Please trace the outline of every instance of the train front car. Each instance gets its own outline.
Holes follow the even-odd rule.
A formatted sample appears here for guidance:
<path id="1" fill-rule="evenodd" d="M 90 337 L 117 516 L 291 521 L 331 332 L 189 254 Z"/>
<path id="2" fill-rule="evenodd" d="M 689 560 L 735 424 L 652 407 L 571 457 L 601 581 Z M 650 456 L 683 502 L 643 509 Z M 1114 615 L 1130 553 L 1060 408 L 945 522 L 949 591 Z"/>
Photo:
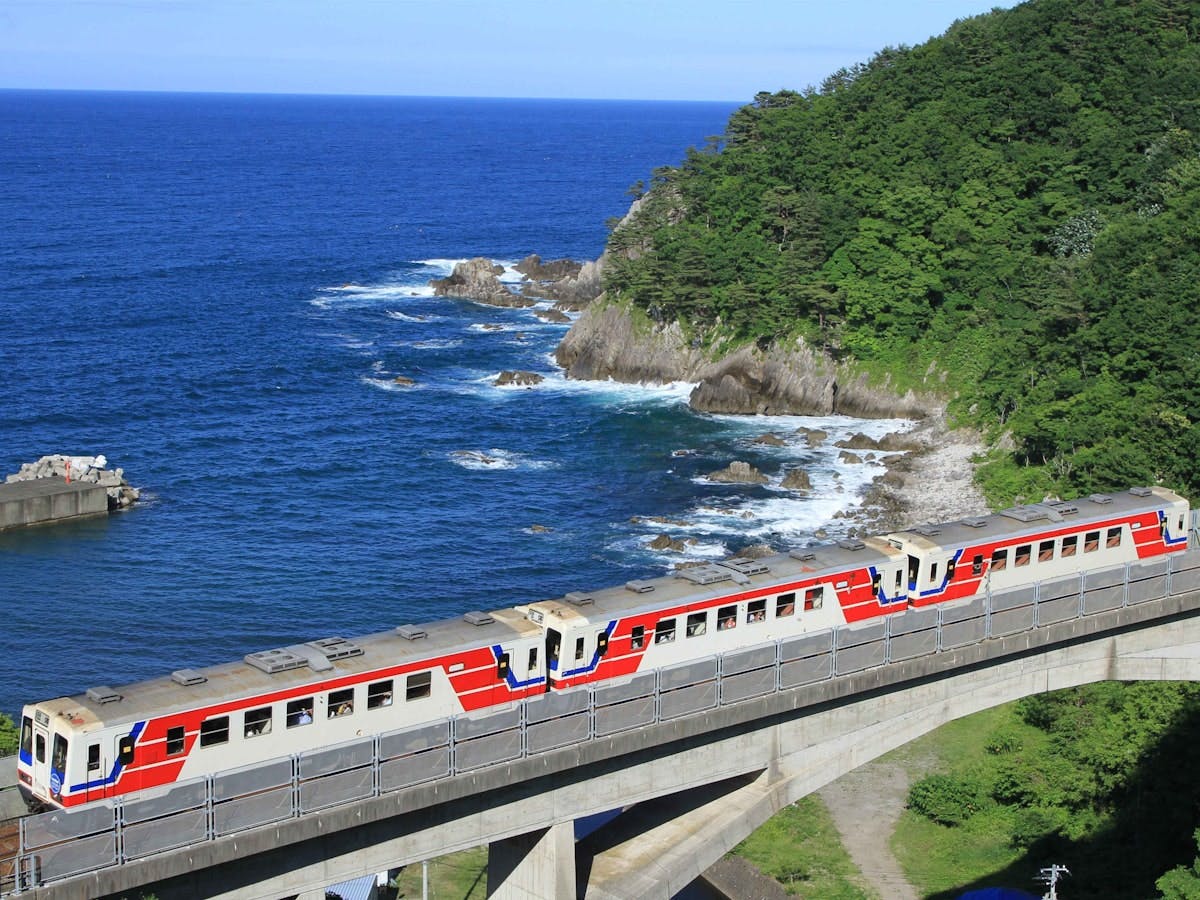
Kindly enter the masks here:
<path id="1" fill-rule="evenodd" d="M 886 536 L 890 544 L 907 555 L 907 585 L 912 605 L 923 606 L 970 597 L 987 590 L 1003 590 L 1091 570 L 1120 565 L 1187 549 L 1189 512 L 1188 501 L 1162 487 L 1143 487 L 1116 494 L 1098 494 L 1072 501 L 1049 501 L 1010 508 L 995 514 L 946 523 L 918 526 Z"/>

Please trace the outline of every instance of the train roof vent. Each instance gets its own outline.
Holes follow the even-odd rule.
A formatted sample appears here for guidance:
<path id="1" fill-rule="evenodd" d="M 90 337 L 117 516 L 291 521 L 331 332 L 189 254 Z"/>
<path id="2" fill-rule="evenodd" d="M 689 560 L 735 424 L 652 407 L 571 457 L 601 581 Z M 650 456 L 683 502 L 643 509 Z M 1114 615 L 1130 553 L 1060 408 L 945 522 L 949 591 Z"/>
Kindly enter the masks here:
<path id="1" fill-rule="evenodd" d="M 1048 507 L 1040 504 L 1029 504 L 1031 505 L 1018 506 L 1003 510 L 999 514 L 1023 523 L 1028 523 L 1048 518 L 1049 514 Z"/>
<path id="2" fill-rule="evenodd" d="M 676 572 L 676 577 L 685 579 L 700 585 L 712 584 L 732 579 L 735 573 L 730 570 L 721 568 L 711 564 L 705 564 L 681 569 Z"/>
<path id="3" fill-rule="evenodd" d="M 939 526 L 926 524 L 917 526 L 910 529 L 913 533 L 927 537 L 931 537 L 941 534 L 941 529 Z"/>
<path id="4" fill-rule="evenodd" d="M 122 699 L 122 695 L 109 686 L 104 685 L 89 688 L 86 692 L 86 696 L 95 702 L 103 704 L 118 701 Z"/>
<path id="5" fill-rule="evenodd" d="M 268 674 L 273 674 L 298 668 L 307 665 L 307 658 L 288 649 L 281 648 L 247 654 L 243 657 L 246 663 Z"/>
<path id="6" fill-rule="evenodd" d="M 866 545 L 863 541 L 855 539 L 848 538 L 844 539 L 841 539 L 836 542 L 838 547 L 851 551 L 856 551 L 864 549 Z"/>
<path id="7" fill-rule="evenodd" d="M 1097 504 L 1108 504 L 1113 502 L 1113 498 L 1109 495 L 1097 493 L 1090 495 L 1088 499 Z"/>
<path id="8" fill-rule="evenodd" d="M 412 641 L 426 637 L 427 633 L 425 629 L 419 627 L 411 624 L 406 624 L 395 628 L 396 634 L 408 640 Z"/>
<path id="9" fill-rule="evenodd" d="M 565 595 L 565 599 L 569 604 L 577 606 L 584 606 L 593 604 L 593 597 L 583 592 L 570 592 Z"/>
<path id="10" fill-rule="evenodd" d="M 206 676 L 194 669 L 183 669 L 172 672 L 171 679 L 177 683 L 184 686 L 189 686 L 204 683 L 208 680 Z"/>
<path id="11" fill-rule="evenodd" d="M 792 550 L 789 552 L 789 556 L 800 561 L 807 562 L 814 561 L 816 558 L 816 554 L 812 550 L 806 549 L 800 549 L 798 550 Z"/>
<path id="12" fill-rule="evenodd" d="M 736 557 L 725 560 L 719 562 L 718 565 L 727 568 L 732 569 L 744 575 L 751 576 L 769 572 L 768 566 L 760 560 L 756 560 L 744 557 Z"/>
<path id="13" fill-rule="evenodd" d="M 985 527 L 988 523 L 988 519 L 983 517 L 969 517 L 961 520 L 961 524 L 973 528 L 980 528 Z"/>
<path id="14" fill-rule="evenodd" d="M 489 614 L 479 611 L 471 611 L 463 614 L 463 620 L 469 624 L 479 626 L 490 624 L 494 622 L 494 618 Z"/>
<path id="15" fill-rule="evenodd" d="M 654 590 L 654 585 L 649 582 L 641 580 L 629 580 L 624 586 L 626 590 L 638 594 L 650 592 Z"/>
<path id="16" fill-rule="evenodd" d="M 1152 495 L 1152 491 L 1151 488 L 1143 486 L 1139 486 L 1137 487 L 1133 487 L 1129 489 L 1128 493 L 1134 496 L 1142 498 L 1148 497 Z"/>
<path id="17" fill-rule="evenodd" d="M 340 637 L 332 637 L 308 642 L 309 646 L 321 653 L 327 660 L 334 661 L 362 655 L 364 650 L 352 642 Z"/>

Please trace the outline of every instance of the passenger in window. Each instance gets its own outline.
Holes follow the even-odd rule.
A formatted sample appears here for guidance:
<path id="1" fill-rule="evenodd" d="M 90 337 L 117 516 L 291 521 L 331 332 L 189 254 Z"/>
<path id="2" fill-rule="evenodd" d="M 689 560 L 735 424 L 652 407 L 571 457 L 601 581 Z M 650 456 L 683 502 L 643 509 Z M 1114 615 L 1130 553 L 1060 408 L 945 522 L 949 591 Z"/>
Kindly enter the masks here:
<path id="1" fill-rule="evenodd" d="M 301 710 L 298 715 L 296 721 L 296 725 L 304 725 L 311 724 L 313 720 L 310 710 L 306 708 Z"/>

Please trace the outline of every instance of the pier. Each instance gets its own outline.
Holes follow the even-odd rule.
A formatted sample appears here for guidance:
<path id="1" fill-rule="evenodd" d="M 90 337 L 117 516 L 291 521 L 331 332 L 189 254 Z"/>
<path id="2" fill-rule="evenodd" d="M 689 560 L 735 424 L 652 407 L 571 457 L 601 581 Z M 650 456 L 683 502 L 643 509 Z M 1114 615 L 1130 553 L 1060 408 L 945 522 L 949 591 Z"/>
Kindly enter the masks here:
<path id="1" fill-rule="evenodd" d="M 0 484 L 0 531 L 26 526 L 42 524 L 108 513 L 109 508 L 106 488 L 96 483 L 68 482 L 57 477 Z"/>

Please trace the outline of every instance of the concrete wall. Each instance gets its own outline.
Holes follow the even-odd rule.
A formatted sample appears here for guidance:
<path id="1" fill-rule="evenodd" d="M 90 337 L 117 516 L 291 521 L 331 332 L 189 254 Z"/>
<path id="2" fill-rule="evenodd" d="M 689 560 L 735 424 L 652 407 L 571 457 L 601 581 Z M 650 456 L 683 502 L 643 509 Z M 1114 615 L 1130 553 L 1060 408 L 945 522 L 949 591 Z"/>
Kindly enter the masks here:
<path id="1" fill-rule="evenodd" d="M 108 501 L 106 489 L 96 484 L 70 483 L 56 479 L 38 479 L 0 485 L 0 530 L 45 523 L 84 516 L 108 513 Z"/>

